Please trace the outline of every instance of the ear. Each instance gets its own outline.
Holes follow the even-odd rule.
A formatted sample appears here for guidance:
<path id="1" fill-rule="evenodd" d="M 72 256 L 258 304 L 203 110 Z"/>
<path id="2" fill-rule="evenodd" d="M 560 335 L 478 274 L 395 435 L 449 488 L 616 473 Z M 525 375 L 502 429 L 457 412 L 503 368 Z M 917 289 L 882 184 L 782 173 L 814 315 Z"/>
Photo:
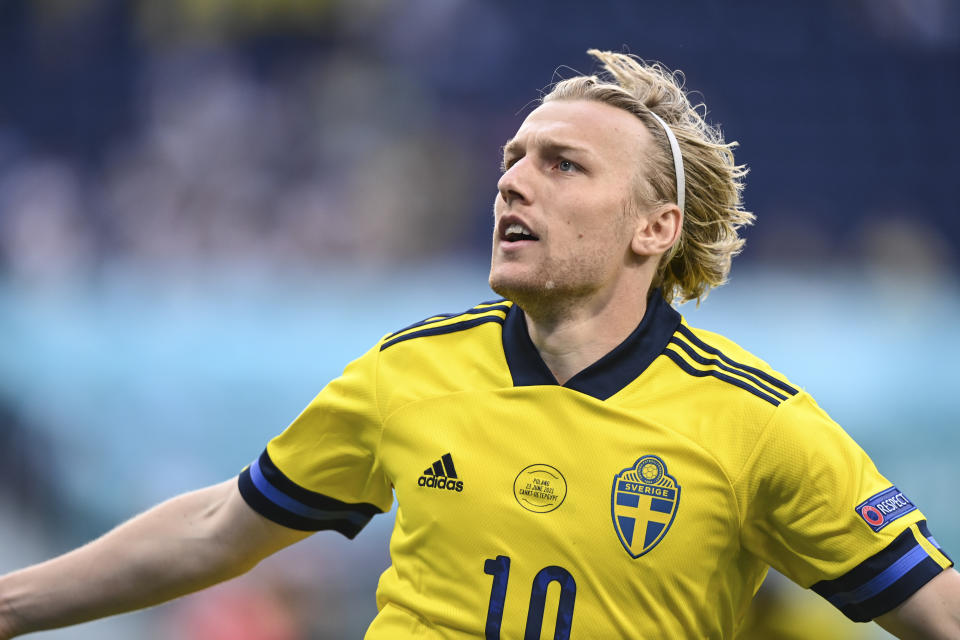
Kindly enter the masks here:
<path id="1" fill-rule="evenodd" d="M 631 246 L 632 251 L 639 256 L 658 256 L 663 254 L 667 251 L 678 241 L 682 227 L 683 215 L 679 208 L 676 204 L 668 204 L 639 215 L 637 221 L 637 225 L 632 239 Z"/>

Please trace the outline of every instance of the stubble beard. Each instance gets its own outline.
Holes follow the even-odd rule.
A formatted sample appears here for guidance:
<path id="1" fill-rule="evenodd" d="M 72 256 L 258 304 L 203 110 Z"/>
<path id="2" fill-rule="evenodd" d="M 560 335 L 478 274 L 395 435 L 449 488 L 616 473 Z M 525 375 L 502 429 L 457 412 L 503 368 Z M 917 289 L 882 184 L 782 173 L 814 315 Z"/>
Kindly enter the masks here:
<path id="1" fill-rule="evenodd" d="M 563 261 L 549 257 L 530 273 L 509 276 L 498 273 L 495 258 L 492 257 L 489 285 L 494 292 L 519 306 L 532 319 L 552 322 L 562 318 L 587 300 L 600 289 L 604 274 L 604 257 L 598 253 L 576 255 Z M 615 229 L 607 241 L 614 244 L 622 233 L 629 232 L 628 222 L 638 215 L 636 202 L 631 194 L 622 203 Z"/>
<path id="2" fill-rule="evenodd" d="M 496 264 L 491 270 L 489 285 L 494 292 L 519 306 L 531 318 L 544 321 L 550 321 L 563 316 L 597 291 L 601 270 L 599 262 L 594 256 L 583 256 L 558 264 L 549 260 L 531 273 L 512 276 L 508 276 L 497 273 Z"/>

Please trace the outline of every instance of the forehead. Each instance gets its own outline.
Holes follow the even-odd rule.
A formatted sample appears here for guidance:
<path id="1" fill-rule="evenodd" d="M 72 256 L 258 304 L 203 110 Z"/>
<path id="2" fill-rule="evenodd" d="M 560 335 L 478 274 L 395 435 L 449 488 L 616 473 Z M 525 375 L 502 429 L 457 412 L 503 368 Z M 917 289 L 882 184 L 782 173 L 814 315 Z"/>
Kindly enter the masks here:
<path id="1" fill-rule="evenodd" d="M 636 161 L 638 156 L 653 140 L 643 123 L 634 115 L 624 110 L 601 102 L 586 100 L 555 100 L 541 105 L 528 115 L 507 147 L 547 144 L 580 148 L 603 159 Z"/>

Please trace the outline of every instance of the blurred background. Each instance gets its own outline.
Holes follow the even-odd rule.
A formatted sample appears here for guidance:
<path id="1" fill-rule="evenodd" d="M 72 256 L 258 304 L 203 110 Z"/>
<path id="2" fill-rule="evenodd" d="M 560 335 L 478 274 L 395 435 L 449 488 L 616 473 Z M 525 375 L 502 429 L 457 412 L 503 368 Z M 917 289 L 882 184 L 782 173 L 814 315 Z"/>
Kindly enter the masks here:
<path id="1" fill-rule="evenodd" d="M 959 130 L 955 113 L 960 93 L 960 4 L 949 0 L 596 2 L 476 0 L 3 0 L 0 4 L 0 573 L 75 547 L 161 499 L 234 476 L 327 382 L 382 335 L 435 313 L 460 310 L 493 296 L 486 286 L 492 203 L 503 141 L 513 134 L 541 89 L 560 77 L 595 70 L 586 48 L 625 50 L 681 70 L 751 169 L 745 203 L 759 218 L 727 284 L 700 307 L 682 307 L 691 324 L 727 334 L 805 387 L 867 449 L 882 471 L 922 508 L 947 553 L 960 554 L 960 520 L 956 508 L 960 334 Z M 292 640 L 359 637 L 374 614 L 376 578 L 387 565 L 392 514 L 378 516 L 353 543 L 326 531 L 278 555 L 241 580 L 152 610 L 35 636 L 52 639 Z M 760 594 L 743 638 L 887 638 L 871 626 L 848 624 L 826 604 L 774 574 Z"/>

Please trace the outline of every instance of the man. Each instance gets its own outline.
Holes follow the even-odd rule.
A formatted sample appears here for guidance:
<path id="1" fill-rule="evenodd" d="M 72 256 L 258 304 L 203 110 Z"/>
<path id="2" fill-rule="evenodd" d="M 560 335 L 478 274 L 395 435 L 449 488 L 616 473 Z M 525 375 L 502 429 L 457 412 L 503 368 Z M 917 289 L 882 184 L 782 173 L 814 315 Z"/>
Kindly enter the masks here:
<path id="1" fill-rule="evenodd" d="M 877 471 L 863 452 L 799 388 L 727 339 L 686 325 L 669 301 L 701 298 L 724 281 L 733 255 L 743 246 L 736 230 L 753 219 L 741 206 L 743 168 L 734 164 L 730 146 L 693 109 L 672 75 L 625 55 L 593 51 L 609 74 L 559 82 L 507 143 L 496 202 L 490 285 L 504 299 L 479 305 L 461 314 L 434 316 L 384 338 L 323 390 L 306 409 L 238 478 L 161 504 L 79 550 L 0 579 L 0 639 L 155 604 L 238 575 L 271 553 L 325 528 L 353 537 L 373 515 L 399 502 L 389 568 L 381 578 L 369 638 L 540 638 L 542 630 L 556 638 L 731 637 L 770 565 L 821 594 L 853 620 L 874 620 L 901 637 L 960 638 L 960 577 L 927 528 L 922 512 Z"/>

